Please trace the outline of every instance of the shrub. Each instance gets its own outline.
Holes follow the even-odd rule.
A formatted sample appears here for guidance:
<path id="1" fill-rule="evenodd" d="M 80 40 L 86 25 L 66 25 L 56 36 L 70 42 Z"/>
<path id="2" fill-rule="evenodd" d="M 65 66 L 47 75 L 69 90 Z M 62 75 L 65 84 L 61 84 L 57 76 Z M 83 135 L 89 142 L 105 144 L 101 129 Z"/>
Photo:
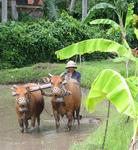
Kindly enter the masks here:
<path id="1" fill-rule="evenodd" d="M 47 21 L 45 19 L 41 19 L 31 22 L 33 21 L 23 22 L 17 22 L 13 21 L 6 24 L 7 25 L 0 24 L 0 55 L 1 61 L 10 64 L 15 67 L 20 67 L 31 64 L 48 61 L 52 62 L 57 61 L 55 54 L 54 54 L 56 50 L 60 49 L 73 43 L 92 38 L 97 38 L 101 37 L 108 38 L 113 38 L 111 35 L 110 37 L 106 35 L 106 30 L 101 30 L 101 28 L 97 26 L 92 27 L 88 25 L 84 25 L 64 12 L 60 17 L 60 18 L 53 22 Z M 93 58 L 93 56 L 89 56 L 89 60 L 93 59 L 102 58 L 107 58 L 109 54 L 95 54 Z M 119 38 L 117 35 L 116 39 L 118 40 Z M 84 56 L 86 60 L 88 56 Z"/>

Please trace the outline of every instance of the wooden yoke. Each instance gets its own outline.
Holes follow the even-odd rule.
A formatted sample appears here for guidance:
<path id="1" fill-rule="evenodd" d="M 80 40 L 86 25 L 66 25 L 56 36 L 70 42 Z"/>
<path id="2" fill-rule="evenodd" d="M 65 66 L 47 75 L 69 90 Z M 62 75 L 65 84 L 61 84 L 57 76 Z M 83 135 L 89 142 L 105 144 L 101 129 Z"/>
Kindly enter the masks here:
<path id="1" fill-rule="evenodd" d="M 39 84 L 33 87 L 31 87 L 29 88 L 29 92 L 32 92 L 44 89 L 52 88 L 50 87 L 52 86 L 51 83 L 47 83 L 45 84 L 39 85 Z M 17 95 L 14 89 L 15 87 L 16 89 L 17 85 L 13 85 L 13 87 L 11 89 L 13 90 L 12 95 L 15 96 Z M 44 92 L 41 93 L 45 96 L 48 96 L 50 94 L 43 94 Z M 27 88 L 27 87 L 26 86 L 26 88 Z"/>

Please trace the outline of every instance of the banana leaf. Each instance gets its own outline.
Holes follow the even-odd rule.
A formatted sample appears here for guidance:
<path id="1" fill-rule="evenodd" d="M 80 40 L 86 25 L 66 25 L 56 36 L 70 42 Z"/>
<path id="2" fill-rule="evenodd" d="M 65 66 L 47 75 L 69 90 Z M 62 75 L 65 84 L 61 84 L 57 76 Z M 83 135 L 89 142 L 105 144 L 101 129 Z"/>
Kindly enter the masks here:
<path id="1" fill-rule="evenodd" d="M 134 28 L 134 32 L 138 40 L 138 29 Z"/>
<path id="2" fill-rule="evenodd" d="M 99 9 L 105 9 L 110 8 L 115 10 L 116 9 L 115 6 L 114 6 L 109 3 L 106 3 L 102 2 L 100 3 L 99 3 L 93 6 L 88 13 L 88 14 L 84 20 L 83 19 L 83 23 L 88 23 L 91 19 L 93 15 L 93 11 Z"/>
<path id="3" fill-rule="evenodd" d="M 119 30 L 120 32 L 120 25 L 118 24 L 114 21 L 110 19 L 98 19 L 91 21 L 90 24 L 107 24 L 112 26 L 115 30 Z"/>
<path id="4" fill-rule="evenodd" d="M 129 56 L 130 54 L 127 48 L 124 46 L 116 42 L 110 40 L 104 39 L 88 39 L 90 40 L 85 40 L 71 45 L 64 48 L 55 52 L 55 54 L 58 56 L 56 57 L 62 60 L 63 59 L 67 59 L 75 55 L 82 55 L 86 53 L 92 53 L 96 51 L 105 52 L 115 52 L 120 56 Z"/>
<path id="5" fill-rule="evenodd" d="M 127 78 L 126 81 L 128 85 L 130 90 L 131 90 L 131 95 L 132 93 L 133 98 L 137 99 L 138 89 L 138 77 L 134 76 Z"/>
<path id="6" fill-rule="evenodd" d="M 97 104 L 101 102 L 105 99 L 109 100 L 116 108 L 119 111 L 117 112 L 123 113 L 127 115 L 133 117 L 131 118 L 136 118 L 138 115 L 138 101 L 137 97 L 138 93 L 138 88 L 134 83 L 134 79 L 127 79 L 127 80 L 123 77 L 117 72 L 113 70 L 109 69 L 105 69 L 99 74 L 92 84 L 90 91 L 86 100 L 86 108 L 90 111 L 94 110 Z"/>
<path id="7" fill-rule="evenodd" d="M 126 28 L 132 24 L 133 22 L 133 20 L 134 16 L 133 18 L 134 10 L 133 12 L 134 5 L 135 4 L 132 3 L 128 4 L 128 6 L 127 13 L 125 23 L 125 28 Z"/>

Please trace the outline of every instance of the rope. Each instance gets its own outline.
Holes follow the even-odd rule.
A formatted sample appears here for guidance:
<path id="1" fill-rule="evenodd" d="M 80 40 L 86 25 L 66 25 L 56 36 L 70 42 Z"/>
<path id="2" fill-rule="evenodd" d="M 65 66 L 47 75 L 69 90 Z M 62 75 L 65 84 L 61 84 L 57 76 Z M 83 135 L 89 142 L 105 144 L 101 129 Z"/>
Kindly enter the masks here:
<path id="1" fill-rule="evenodd" d="M 45 112 L 51 116 L 52 118 L 53 116 L 53 114 L 49 113 L 46 108 L 44 108 Z"/>

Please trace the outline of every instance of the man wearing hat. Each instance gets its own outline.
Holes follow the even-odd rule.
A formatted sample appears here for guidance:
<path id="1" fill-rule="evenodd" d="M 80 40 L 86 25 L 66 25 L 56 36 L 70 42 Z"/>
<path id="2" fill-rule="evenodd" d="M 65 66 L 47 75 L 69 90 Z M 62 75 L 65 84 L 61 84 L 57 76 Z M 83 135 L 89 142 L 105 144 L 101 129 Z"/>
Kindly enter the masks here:
<path id="1" fill-rule="evenodd" d="M 67 72 L 66 70 L 65 75 L 65 79 L 67 80 L 71 78 L 76 79 L 80 84 L 81 74 L 75 70 L 77 67 L 76 63 L 73 61 L 72 60 L 68 61 L 68 63 L 66 65 Z"/>

